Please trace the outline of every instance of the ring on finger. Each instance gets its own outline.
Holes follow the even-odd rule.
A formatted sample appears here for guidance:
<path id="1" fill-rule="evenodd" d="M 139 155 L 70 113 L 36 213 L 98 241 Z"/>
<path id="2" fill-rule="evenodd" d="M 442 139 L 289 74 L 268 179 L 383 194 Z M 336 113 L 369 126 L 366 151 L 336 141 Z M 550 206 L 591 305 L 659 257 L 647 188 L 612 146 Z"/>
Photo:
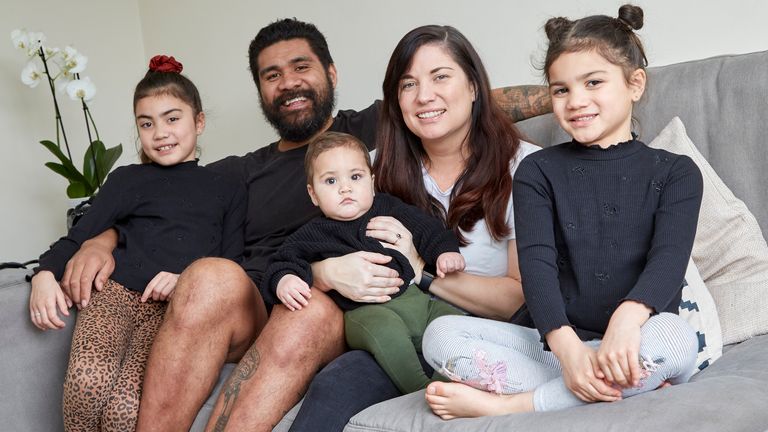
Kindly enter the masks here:
<path id="1" fill-rule="evenodd" d="M 40 317 L 42 314 L 40 312 L 36 312 L 33 314 L 37 317 Z"/>

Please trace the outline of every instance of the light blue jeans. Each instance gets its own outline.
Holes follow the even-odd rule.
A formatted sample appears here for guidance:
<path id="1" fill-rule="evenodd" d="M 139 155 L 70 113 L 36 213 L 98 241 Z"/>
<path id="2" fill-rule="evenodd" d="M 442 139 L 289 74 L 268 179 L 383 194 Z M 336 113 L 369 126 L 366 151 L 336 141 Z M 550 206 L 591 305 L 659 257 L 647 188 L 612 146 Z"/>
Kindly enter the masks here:
<path id="1" fill-rule="evenodd" d="M 551 351 L 545 351 L 537 330 L 497 321 L 465 316 L 446 316 L 437 319 L 431 323 L 425 332 L 423 340 L 423 353 L 428 363 L 438 372 L 455 381 L 461 382 L 482 390 L 503 394 L 510 394 L 534 390 L 534 410 L 539 411 L 555 410 L 586 404 L 568 389 L 564 382 L 559 361 Z M 694 372 L 698 346 L 697 338 L 693 329 L 679 316 L 669 313 L 662 313 L 652 317 L 641 327 L 640 362 L 644 375 L 637 387 L 621 390 L 624 398 L 655 389 L 665 381 L 675 384 L 687 382 Z M 596 350 L 600 345 L 601 340 L 593 340 L 585 343 Z"/>

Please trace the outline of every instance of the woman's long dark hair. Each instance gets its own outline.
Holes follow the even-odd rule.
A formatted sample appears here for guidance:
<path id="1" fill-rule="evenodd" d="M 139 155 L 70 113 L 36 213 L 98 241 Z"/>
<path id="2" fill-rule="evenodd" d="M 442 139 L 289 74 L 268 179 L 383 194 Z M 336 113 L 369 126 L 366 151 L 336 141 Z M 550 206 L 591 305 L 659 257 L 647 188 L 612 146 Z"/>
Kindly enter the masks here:
<path id="1" fill-rule="evenodd" d="M 413 29 L 401 39 L 391 56 L 383 83 L 383 105 L 379 121 L 374 168 L 377 186 L 380 191 L 391 194 L 440 218 L 455 232 L 463 246 L 468 242 L 458 229 L 470 232 L 479 220 L 484 219 L 493 238 L 497 241 L 510 234 L 506 219 L 506 208 L 511 197 L 512 181 L 509 164 L 515 156 L 519 146 L 519 133 L 511 120 L 492 99 L 489 79 L 480 58 L 468 40 L 454 27 L 430 25 Z M 407 128 L 399 104 L 400 79 L 409 70 L 416 51 L 426 45 L 435 45 L 443 48 L 462 69 L 475 89 L 476 96 L 472 107 L 470 131 L 467 140 L 468 157 L 465 168 L 453 189 L 450 210 L 446 211 L 439 202 L 428 194 L 422 180 L 421 162 L 428 159 L 420 139 Z"/>

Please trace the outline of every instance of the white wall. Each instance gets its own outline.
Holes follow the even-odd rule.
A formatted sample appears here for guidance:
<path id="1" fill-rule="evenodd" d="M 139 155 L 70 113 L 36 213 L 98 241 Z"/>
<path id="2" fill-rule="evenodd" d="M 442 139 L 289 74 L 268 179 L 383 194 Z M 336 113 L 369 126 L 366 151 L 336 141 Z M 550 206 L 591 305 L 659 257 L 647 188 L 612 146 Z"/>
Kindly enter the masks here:
<path id="1" fill-rule="evenodd" d="M 89 69 L 100 90 L 93 109 L 107 143 L 123 142 L 128 162 L 134 162 L 132 121 L 130 110 L 131 88 L 143 74 L 148 57 L 161 53 L 174 55 L 185 65 L 185 73 L 199 86 L 208 118 L 207 129 L 201 140 L 204 163 L 231 154 L 243 154 L 276 139 L 274 133 L 262 117 L 247 61 L 247 45 L 261 27 L 279 18 L 294 17 L 315 23 L 326 36 L 339 72 L 338 108 L 362 108 L 380 95 L 380 85 L 389 55 L 400 37 L 415 26 L 434 23 L 454 25 L 472 41 L 484 59 L 494 86 L 541 83 L 540 75 L 531 64 L 542 57 L 545 40 L 542 27 L 547 18 L 558 15 L 576 17 L 597 13 L 615 15 L 622 2 L 603 0 L 565 0 L 534 2 L 503 0 L 468 1 L 454 0 L 398 0 L 377 2 L 365 0 L 296 0 L 275 2 L 235 0 L 213 2 L 184 0 L 108 2 L 109 8 L 96 0 L 82 0 L 61 4 L 48 0 L 35 11 L 28 10 L 27 1 L 13 0 L 0 17 L 0 30 L 7 32 L 20 26 L 46 31 L 50 40 L 72 42 L 90 56 Z M 28 90 L 17 79 L 24 62 L 0 40 L 0 87 L 4 96 L 0 112 L 0 126 L 11 137 L 0 147 L 3 187 L 3 207 L 0 214 L 2 241 L 0 245 L 0 261 L 28 259 L 38 255 L 50 241 L 63 234 L 64 182 L 41 166 L 47 156 L 35 141 L 53 133 L 47 96 L 41 89 Z M 644 0 L 635 2 L 645 9 L 646 26 L 640 31 L 652 66 L 724 54 L 743 53 L 768 49 L 767 2 L 759 0 L 738 0 L 729 2 Z M 85 39 L 96 32 L 70 29 L 59 17 L 79 18 L 78 8 L 87 10 L 88 26 L 96 25 L 99 38 Z M 10 185 L 22 184 L 20 188 L 11 190 Z"/>
<path id="2" fill-rule="evenodd" d="M 119 165 L 134 160 L 134 132 L 131 102 L 133 89 L 144 58 L 138 7 L 136 1 L 108 2 L 93 0 L 69 0 L 65 2 L 54 0 L 14 0 L 4 2 L 0 16 L 0 128 L 3 134 L 0 155 L 0 262 L 29 260 L 37 257 L 53 241 L 65 233 L 65 212 L 68 205 L 66 194 L 66 180 L 42 165 L 55 158 L 37 142 L 44 139 L 55 140 L 54 112 L 50 92 L 44 82 L 32 90 L 21 82 L 19 74 L 28 60 L 22 51 L 13 48 L 10 38 L 11 30 L 19 28 L 43 32 L 47 36 L 49 45 L 62 48 L 70 44 L 87 56 L 89 61 L 84 74 L 91 77 L 97 88 L 97 94 L 90 106 L 102 139 L 110 147 L 122 142 L 125 154 Z M 58 97 L 73 156 L 80 166 L 87 143 L 83 114 L 78 104 L 64 94 Z"/>

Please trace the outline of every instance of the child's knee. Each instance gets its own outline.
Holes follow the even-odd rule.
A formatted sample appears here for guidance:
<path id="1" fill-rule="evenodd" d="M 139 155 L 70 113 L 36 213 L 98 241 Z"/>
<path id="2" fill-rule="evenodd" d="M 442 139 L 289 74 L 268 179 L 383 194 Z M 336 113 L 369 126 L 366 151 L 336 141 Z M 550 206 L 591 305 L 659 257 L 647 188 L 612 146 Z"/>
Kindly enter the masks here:
<path id="1" fill-rule="evenodd" d="M 432 367 L 438 369 L 443 365 L 437 364 L 445 359 L 451 346 L 458 340 L 462 338 L 460 333 L 462 326 L 456 320 L 463 318 L 460 316 L 443 316 L 435 319 L 428 325 L 424 333 L 422 341 L 422 351 L 425 358 Z"/>
<path id="2" fill-rule="evenodd" d="M 656 363 L 663 362 L 669 371 L 670 378 L 679 377 L 687 381 L 695 367 L 698 350 L 698 337 L 690 325 L 676 314 L 662 313 L 651 318 L 643 327 L 643 340 L 648 342 L 643 344 L 647 349 L 641 350 L 641 355 L 651 357 L 644 360 L 650 360 Z M 646 353 L 642 351 L 651 351 Z"/>

